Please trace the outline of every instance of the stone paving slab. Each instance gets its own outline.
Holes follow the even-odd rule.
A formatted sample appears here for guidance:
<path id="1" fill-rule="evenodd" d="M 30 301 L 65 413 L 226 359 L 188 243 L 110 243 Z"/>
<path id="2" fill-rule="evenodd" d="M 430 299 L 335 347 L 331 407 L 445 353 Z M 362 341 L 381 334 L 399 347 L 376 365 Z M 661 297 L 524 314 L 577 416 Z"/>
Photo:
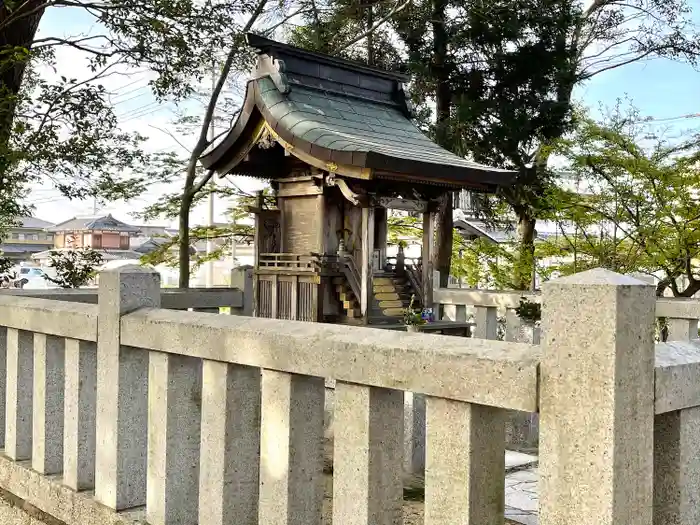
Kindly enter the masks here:
<path id="1" fill-rule="evenodd" d="M 537 487 L 538 481 L 538 470 L 535 462 L 529 461 L 524 465 L 536 465 L 527 467 L 522 470 L 513 471 L 506 474 L 505 483 L 505 517 L 515 522 L 525 525 L 537 525 L 538 495 Z M 530 455 L 530 459 L 534 457 L 536 462 L 536 457 Z"/>
<path id="2" fill-rule="evenodd" d="M 528 465 L 536 464 L 538 460 L 538 457 L 534 455 L 526 454 L 514 451 L 506 450 L 505 455 L 505 466 L 507 471 L 515 468 L 522 467 Z"/>

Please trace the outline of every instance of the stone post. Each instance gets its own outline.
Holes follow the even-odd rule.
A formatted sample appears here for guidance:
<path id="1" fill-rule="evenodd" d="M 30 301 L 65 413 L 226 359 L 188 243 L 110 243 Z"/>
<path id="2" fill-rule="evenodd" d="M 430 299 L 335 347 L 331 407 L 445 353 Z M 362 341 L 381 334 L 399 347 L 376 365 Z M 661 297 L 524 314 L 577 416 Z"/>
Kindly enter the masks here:
<path id="1" fill-rule="evenodd" d="M 507 308 L 505 318 L 506 322 L 505 331 L 505 341 L 512 342 L 519 342 L 521 334 L 522 326 L 522 321 L 520 317 L 516 313 L 515 309 Z"/>
<path id="2" fill-rule="evenodd" d="M 1 400 L 7 400 L 7 357 L 8 341 L 7 336 L 8 332 L 8 328 L 4 327 L 0 327 L 0 447 L 5 448 L 6 416 L 6 403 Z"/>
<path id="3" fill-rule="evenodd" d="M 668 336 L 666 340 L 669 341 L 689 341 L 698 338 L 698 319 L 689 319 L 667 318 Z"/>
<path id="4" fill-rule="evenodd" d="M 425 395 L 408 392 L 404 392 L 404 470 L 409 474 L 413 476 L 423 477 L 425 469 L 426 411 L 426 400 Z"/>
<path id="5" fill-rule="evenodd" d="M 700 521 L 700 457 L 700 406 L 656 415 L 654 429 L 654 525 L 697 525 Z"/>
<path id="6" fill-rule="evenodd" d="M 148 400 L 148 459 L 147 482 L 147 522 L 153 525 L 187 525 L 198 522 L 199 471 L 201 427 L 202 360 L 194 357 L 151 351 L 149 355 Z"/>
<path id="7" fill-rule="evenodd" d="M 504 410 L 497 408 L 432 397 L 426 398 L 427 414 L 427 444 L 425 486 L 425 525 L 440 525 L 448 523 L 459 523 L 465 525 L 502 525 L 504 520 L 505 462 L 504 431 Z"/>
<path id="8" fill-rule="evenodd" d="M 262 378 L 261 453 L 260 474 L 259 523 L 267 525 L 304 525 L 321 523 L 324 487 L 323 468 L 323 438 L 325 382 L 323 378 L 303 376 L 263 369 Z"/>
<path id="9" fill-rule="evenodd" d="M 65 399 L 64 452 L 63 483 L 76 491 L 94 488 L 95 469 L 96 393 L 97 359 L 96 343 L 71 339 L 66 339 L 65 346 Z"/>
<path id="10" fill-rule="evenodd" d="M 351 525 L 396 525 L 402 523 L 403 485 L 402 481 L 403 461 L 402 445 L 403 437 L 403 392 L 399 391 L 337 382 L 336 387 L 335 421 L 339 431 L 335 433 L 334 445 L 333 522 Z"/>
<path id="11" fill-rule="evenodd" d="M 49 336 L 45 334 L 34 333 L 34 372 L 33 413 L 32 468 L 42 474 L 54 474 L 61 473 L 63 469 L 64 390 L 65 364 L 64 356 L 65 340 L 54 336 Z"/>
<path id="12" fill-rule="evenodd" d="M 474 338 L 493 340 L 497 339 L 498 324 L 497 311 L 497 307 L 485 306 L 475 306 L 474 309 L 475 314 L 474 314 L 476 326 L 474 332 Z"/>
<path id="13" fill-rule="evenodd" d="M 252 266 L 245 265 L 237 267 L 231 270 L 231 287 L 237 288 L 243 292 L 243 305 L 242 309 L 231 309 L 231 315 L 253 316 L 254 291 L 253 287 L 254 283 L 254 270 Z"/>
<path id="14" fill-rule="evenodd" d="M 204 360 L 203 369 L 202 417 L 199 499 L 199 523 L 210 525 L 258 525 L 258 514 L 260 454 L 261 371 L 256 368 Z"/>
<path id="15" fill-rule="evenodd" d="M 100 273 L 97 369 L 96 451 L 95 497 L 99 502 L 112 509 L 121 510 L 146 504 L 148 404 L 148 377 L 149 351 L 125 347 L 120 344 L 120 317 L 143 307 L 160 307 L 160 279 L 158 273 L 142 267 L 129 265 Z"/>
<path id="16" fill-rule="evenodd" d="M 33 405 L 33 334 L 30 332 L 7 328 L 7 366 L 5 446 L 5 454 L 12 460 L 25 460 L 31 458 L 33 429 L 32 415 Z"/>
<path id="17" fill-rule="evenodd" d="M 539 465 L 540 525 L 652 525 L 654 423 L 654 334 L 655 302 L 654 287 L 632 278 L 600 269 L 596 269 L 543 284 L 543 340 L 540 387 L 540 460 Z"/>

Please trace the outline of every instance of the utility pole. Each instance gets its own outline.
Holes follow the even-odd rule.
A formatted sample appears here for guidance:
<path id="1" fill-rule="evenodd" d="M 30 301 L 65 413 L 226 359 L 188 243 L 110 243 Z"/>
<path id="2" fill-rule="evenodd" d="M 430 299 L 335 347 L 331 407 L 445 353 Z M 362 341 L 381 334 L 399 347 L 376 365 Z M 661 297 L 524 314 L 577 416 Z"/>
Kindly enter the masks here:
<path id="1" fill-rule="evenodd" d="M 237 267 L 236 260 L 237 242 L 235 237 L 236 225 L 236 216 L 235 211 L 232 215 L 232 231 L 234 232 L 232 236 L 231 251 L 232 264 L 232 268 Z M 236 200 L 236 206 L 237 204 L 237 198 Z"/>
<path id="2" fill-rule="evenodd" d="M 210 192 L 207 201 L 207 226 L 211 229 L 214 225 L 215 198 L 214 191 L 216 185 L 215 175 L 211 177 L 210 186 Z M 214 279 L 214 260 L 208 260 L 205 267 L 205 284 L 207 288 L 213 287 Z M 214 249 L 214 244 L 211 235 L 211 231 L 209 231 L 207 236 L 206 249 L 207 256 L 210 257 Z M 215 112 L 213 113 L 209 128 L 209 138 L 210 142 L 214 140 L 215 136 Z M 216 86 L 216 64 L 215 60 L 212 64 L 211 78 L 212 84 L 212 94 Z"/>

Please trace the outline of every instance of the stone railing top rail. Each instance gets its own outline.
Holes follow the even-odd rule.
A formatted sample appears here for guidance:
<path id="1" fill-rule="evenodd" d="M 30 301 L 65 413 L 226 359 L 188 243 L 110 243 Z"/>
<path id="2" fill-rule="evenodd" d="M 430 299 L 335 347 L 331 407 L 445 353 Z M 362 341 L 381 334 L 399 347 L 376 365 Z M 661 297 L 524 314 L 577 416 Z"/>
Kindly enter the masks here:
<path id="1" fill-rule="evenodd" d="M 700 406 L 700 339 L 691 341 L 675 341 L 657 344 L 655 355 L 655 410 L 657 414 L 693 407 Z"/>
<path id="2" fill-rule="evenodd" d="M 446 305 L 463 305 L 506 308 L 515 308 L 519 305 L 521 297 L 525 297 L 532 302 L 541 303 L 542 297 L 539 292 L 519 291 L 499 291 L 471 289 L 436 288 L 433 294 L 434 303 Z M 683 319 L 700 319 L 700 299 L 694 298 L 676 298 L 664 297 L 657 299 L 656 313 L 657 317 L 669 317 Z"/>
<path id="3" fill-rule="evenodd" d="M 123 345 L 304 375 L 329 378 L 372 386 L 422 393 L 439 397 L 503 408 L 532 411 L 537 407 L 538 348 L 527 344 L 448 337 L 441 337 L 437 346 L 434 336 L 357 327 L 232 316 L 223 316 L 159 309 L 142 309 L 121 317 L 121 341 Z"/>
<path id="4" fill-rule="evenodd" d="M 97 341 L 98 306 L 94 304 L 87 304 L 62 300 L 53 300 L 30 297 L 20 297 L 10 294 L 0 294 L 0 326 L 38 333 L 95 342 Z"/>
<path id="5" fill-rule="evenodd" d="M 436 288 L 433 293 L 433 299 L 435 303 L 451 305 L 470 305 L 490 307 L 515 308 L 519 305 L 521 297 L 527 297 L 529 301 L 537 302 L 541 302 L 541 294 L 525 291 L 498 291 L 474 289 Z"/>
<path id="6" fill-rule="evenodd" d="M 243 307 L 243 292 L 236 288 L 221 287 L 219 288 L 161 288 L 161 305 L 167 309 L 208 308 L 224 306 Z M 49 289 L 45 290 L 37 289 L 5 289 L 0 291 L 0 297 L 7 296 L 27 297 L 56 300 L 69 302 L 97 304 L 98 300 L 98 288 L 86 288 L 84 289 Z"/>

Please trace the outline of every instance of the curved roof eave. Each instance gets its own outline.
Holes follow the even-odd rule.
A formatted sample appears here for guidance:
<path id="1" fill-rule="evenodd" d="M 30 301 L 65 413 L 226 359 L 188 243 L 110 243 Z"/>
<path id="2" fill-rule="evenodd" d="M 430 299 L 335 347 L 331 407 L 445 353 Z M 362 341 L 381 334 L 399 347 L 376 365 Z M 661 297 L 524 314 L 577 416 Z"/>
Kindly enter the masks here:
<path id="1" fill-rule="evenodd" d="M 204 155 L 200 156 L 199 161 L 205 169 L 209 170 L 213 169 L 223 175 L 219 170 L 224 164 L 228 164 L 227 158 L 231 156 L 230 153 L 236 151 L 235 147 L 242 135 L 249 125 L 262 118 L 256 105 L 255 88 L 256 81 L 253 79 L 247 82 L 243 105 L 237 118 L 235 123 L 220 143 Z"/>
<path id="2" fill-rule="evenodd" d="M 378 176 L 383 178 L 382 173 L 386 174 L 386 178 L 411 178 L 416 182 L 444 184 L 488 190 L 511 183 L 517 172 L 471 163 L 437 146 L 445 154 L 421 159 L 402 158 L 389 152 L 373 151 L 371 147 L 366 151 L 334 149 L 297 135 L 285 126 L 285 114 L 281 112 L 283 116 L 275 115 L 278 106 L 293 105 L 282 93 L 267 86 L 261 90 L 261 82 L 273 84 L 268 76 L 248 81 L 243 106 L 235 124 L 220 143 L 208 153 L 199 158 L 205 169 L 214 169 L 222 176 L 232 171 L 253 145 L 249 139 L 253 129 L 264 123 L 285 142 L 292 146 L 290 153 L 304 160 L 301 156 L 312 157 L 324 164 L 335 164 L 376 171 Z M 265 98 L 274 100 L 274 113 L 266 102 Z M 397 134 L 396 141 L 400 142 L 402 136 Z"/>

